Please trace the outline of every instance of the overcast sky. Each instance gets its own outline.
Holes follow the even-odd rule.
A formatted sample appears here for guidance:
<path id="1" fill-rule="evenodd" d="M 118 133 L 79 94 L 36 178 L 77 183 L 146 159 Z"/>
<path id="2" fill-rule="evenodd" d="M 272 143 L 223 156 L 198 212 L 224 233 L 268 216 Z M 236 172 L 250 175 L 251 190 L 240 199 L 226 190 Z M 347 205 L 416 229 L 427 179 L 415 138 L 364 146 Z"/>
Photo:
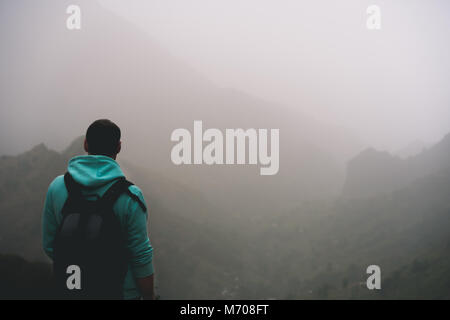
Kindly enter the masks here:
<path id="1" fill-rule="evenodd" d="M 266 99 L 284 104 L 307 113 L 323 121 L 335 123 L 351 129 L 367 143 L 379 148 L 396 150 L 415 140 L 434 142 L 450 131 L 450 65 L 449 61 L 450 1 L 401 0 L 384 1 L 347 0 L 343 1 L 327 0 L 147 0 L 100 0 L 103 5 L 147 31 L 150 36 L 173 54 L 189 63 L 219 86 L 236 88 Z M 369 31 L 366 27 L 366 9 L 371 3 L 381 7 L 381 30 Z"/>

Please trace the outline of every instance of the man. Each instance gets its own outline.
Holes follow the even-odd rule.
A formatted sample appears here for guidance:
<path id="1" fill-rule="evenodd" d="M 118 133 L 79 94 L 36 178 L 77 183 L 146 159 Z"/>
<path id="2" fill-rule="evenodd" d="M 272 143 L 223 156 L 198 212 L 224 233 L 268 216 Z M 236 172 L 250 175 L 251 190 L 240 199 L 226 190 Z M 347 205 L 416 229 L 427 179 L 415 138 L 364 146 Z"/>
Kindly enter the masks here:
<path id="1" fill-rule="evenodd" d="M 141 190 L 136 186 L 130 185 L 127 191 L 119 195 L 112 208 L 113 213 L 119 222 L 124 234 L 123 243 L 128 259 L 128 269 L 123 280 L 123 299 L 154 299 L 153 280 L 152 248 L 147 233 L 147 215 L 145 203 Z M 84 148 L 88 155 L 76 156 L 69 161 L 68 168 L 68 173 L 81 191 L 82 197 L 89 198 L 96 196 L 100 199 L 119 179 L 126 180 L 116 160 L 117 155 L 121 149 L 121 132 L 119 127 L 109 120 L 103 119 L 92 123 L 87 130 L 84 142 Z M 64 176 L 59 176 L 50 184 L 44 207 L 42 223 L 43 244 L 44 250 L 51 259 L 55 259 L 55 248 L 58 231 L 63 220 L 62 212 L 69 194 L 67 184 Z"/>

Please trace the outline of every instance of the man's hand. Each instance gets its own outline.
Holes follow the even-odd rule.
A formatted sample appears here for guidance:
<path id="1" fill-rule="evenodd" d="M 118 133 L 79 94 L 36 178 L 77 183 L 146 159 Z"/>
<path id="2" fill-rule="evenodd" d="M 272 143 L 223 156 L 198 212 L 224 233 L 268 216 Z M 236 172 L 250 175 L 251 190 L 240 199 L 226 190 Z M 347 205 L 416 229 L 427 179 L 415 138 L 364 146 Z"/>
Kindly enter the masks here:
<path id="1" fill-rule="evenodd" d="M 142 295 L 144 300 L 154 300 L 154 278 L 153 274 L 149 276 L 142 278 L 137 278 L 137 284 L 140 291 Z"/>

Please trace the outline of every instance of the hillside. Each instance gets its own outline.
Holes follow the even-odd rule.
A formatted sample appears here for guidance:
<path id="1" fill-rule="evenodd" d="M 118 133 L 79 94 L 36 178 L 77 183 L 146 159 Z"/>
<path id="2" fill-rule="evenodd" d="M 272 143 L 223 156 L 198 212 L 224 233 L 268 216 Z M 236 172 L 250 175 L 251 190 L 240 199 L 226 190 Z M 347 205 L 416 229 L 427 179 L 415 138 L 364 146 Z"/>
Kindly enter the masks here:
<path id="1" fill-rule="evenodd" d="M 342 194 L 346 197 L 351 197 L 355 198 L 360 197 L 373 196 L 382 193 L 389 193 L 407 186 L 415 180 L 446 169 L 450 167 L 450 134 L 447 134 L 442 140 L 433 146 L 414 156 L 403 159 L 385 152 L 377 151 L 373 149 L 366 149 L 348 162 L 347 171 L 347 175 Z"/>
<path id="2" fill-rule="evenodd" d="M 426 177 L 406 187 L 391 193 L 360 199 L 344 199 L 329 203 L 310 203 L 267 220 L 257 221 L 255 227 L 261 230 L 252 242 L 259 243 L 270 239 L 269 251 L 263 256 L 254 255 L 247 257 L 248 261 L 258 261 L 261 266 L 269 258 L 280 262 L 270 266 L 266 273 L 270 279 L 278 278 L 278 291 L 284 298 L 295 299 L 359 299 L 363 298 L 386 299 L 448 299 L 450 295 L 450 254 L 450 199 L 447 194 L 450 189 L 450 169 Z M 369 292 L 365 286 L 366 276 L 365 269 L 371 264 L 380 265 L 382 272 L 382 290 L 378 292 Z"/>
<path id="3" fill-rule="evenodd" d="M 304 202 L 288 210 L 280 210 L 274 215 L 245 216 L 237 212 L 223 212 L 207 196 L 185 184 L 180 184 L 162 175 L 139 167 L 125 161 L 119 161 L 127 177 L 143 189 L 150 209 L 149 216 L 150 236 L 155 249 L 155 261 L 157 276 L 157 290 L 162 299 L 237 298 L 253 299 L 282 298 L 294 299 L 371 298 L 430 298 L 449 299 L 449 294 L 450 200 L 447 193 L 450 188 L 450 169 L 444 169 L 417 179 L 412 183 L 395 191 L 361 198 L 346 198 Z M 53 177 L 64 172 L 67 160 L 70 156 L 81 153 L 82 138 L 78 138 L 62 154 L 39 145 L 24 154 L 0 158 L 0 229 L 0 253 L 9 255 L 0 257 L 0 282 L 5 284 L 1 294 L 5 296 L 24 285 L 14 270 L 26 270 L 30 277 L 46 279 L 49 266 L 41 263 L 28 263 L 22 259 L 45 261 L 40 244 L 40 216 L 46 189 Z M 379 292 L 368 292 L 364 285 L 366 277 L 365 268 L 373 263 L 382 267 L 383 290 Z M 46 294 L 46 280 L 32 280 L 35 286 L 26 287 L 22 297 L 34 297 L 39 290 Z"/>

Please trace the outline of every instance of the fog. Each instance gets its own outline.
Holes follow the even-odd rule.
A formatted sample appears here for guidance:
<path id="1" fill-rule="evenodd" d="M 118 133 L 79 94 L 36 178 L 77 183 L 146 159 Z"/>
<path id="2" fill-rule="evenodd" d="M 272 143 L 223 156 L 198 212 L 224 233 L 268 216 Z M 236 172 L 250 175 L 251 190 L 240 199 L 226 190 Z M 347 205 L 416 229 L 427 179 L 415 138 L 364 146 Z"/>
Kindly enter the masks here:
<path id="1" fill-rule="evenodd" d="M 450 27 L 449 4 L 445 1 L 379 1 L 382 29 L 373 31 L 366 29 L 366 9 L 371 2 L 351 0 L 343 1 L 225 1 L 149 1 L 137 0 L 131 1 L 110 0 L 100 1 L 101 5 L 147 33 L 150 41 L 206 78 L 215 86 L 243 91 L 261 99 L 284 105 L 323 123 L 344 128 L 365 145 L 395 152 L 418 140 L 428 145 L 438 141 L 450 128 L 450 94 L 448 88 L 450 69 L 448 58 L 449 50 L 447 38 Z M 2 1 L 1 34 L 5 59 L 0 62 L 9 66 L 21 63 L 15 67 L 16 74 L 21 68 L 29 70 L 28 77 L 36 76 L 31 66 L 22 64 L 20 58 L 30 63 L 29 53 L 33 51 L 42 59 L 51 61 L 58 52 L 43 44 L 41 32 L 52 23 L 54 27 L 66 18 L 65 12 L 59 13 L 56 7 L 51 21 L 35 14 L 19 28 L 11 28 L 11 21 L 19 22 L 35 6 L 26 0 L 20 3 Z M 2 121 L 20 126 L 17 113 L 2 107 Z M 2 153 L 17 153 L 23 149 L 14 147 L 13 137 L 9 136 L 3 143 Z M 3 69 L 2 89 L 13 80 L 4 65 Z M 22 81 L 22 93 L 36 91 Z M 5 56 L 12 45 L 11 54 Z M 15 14 L 7 13 L 10 7 Z M 83 26 L 90 25 L 88 19 Z M 56 65 L 48 67 L 58 70 Z M 61 2 L 59 11 L 64 9 Z M 46 73 L 54 73 L 46 68 Z M 86 18 L 90 12 L 84 12 Z"/>
<path id="2" fill-rule="evenodd" d="M 347 128 L 368 145 L 395 152 L 416 140 L 432 143 L 440 139 L 450 128 L 450 94 L 448 88 L 450 77 L 449 46 L 447 40 L 450 28 L 450 4 L 446 1 L 363 1 L 359 0 L 329 1 L 268 0 L 226 1 L 193 0 L 157 1 L 135 0 L 131 1 L 107 0 L 100 3 L 139 26 L 173 54 L 187 62 L 219 86 L 239 89 L 268 100 L 283 104 L 321 120 Z M 372 4 L 380 5 L 382 30 L 371 31 L 366 28 L 366 8 Z"/>
<path id="3" fill-rule="evenodd" d="M 448 217 L 450 178 L 450 65 L 449 58 L 450 4 L 446 1 L 321 1 L 193 0 L 175 1 L 7 0 L 0 3 L 0 271 L 0 297 L 37 297 L 45 292 L 50 260 L 43 255 L 40 243 L 41 211 L 47 188 L 55 176 L 65 173 L 68 159 L 82 153 L 84 131 L 94 119 L 109 118 L 122 129 L 122 149 L 117 159 L 127 177 L 142 189 L 149 206 L 150 237 L 154 246 L 158 292 L 163 299 L 231 298 L 268 299 L 450 298 L 448 286 L 450 279 L 450 221 Z M 227 164 L 207 164 L 196 161 L 206 144 L 196 132 L 195 124 L 222 134 L 250 128 L 260 138 L 263 133 L 276 133 L 265 150 L 279 150 L 272 175 L 260 175 L 261 163 Z M 192 162 L 172 161 L 176 134 L 192 137 Z M 375 264 L 383 269 L 383 292 L 371 292 L 365 286 L 366 267 Z M 68 30 L 66 8 L 73 3 L 81 8 L 81 30 Z M 368 30 L 366 8 L 373 3 L 381 8 L 381 30 Z M 18 265 L 30 268 L 30 278 L 15 278 Z M 15 291 L 23 282 L 30 286 L 26 291 Z M 258 160 L 270 155 L 259 149 Z M 250 159 L 250 148 L 243 153 Z"/>

